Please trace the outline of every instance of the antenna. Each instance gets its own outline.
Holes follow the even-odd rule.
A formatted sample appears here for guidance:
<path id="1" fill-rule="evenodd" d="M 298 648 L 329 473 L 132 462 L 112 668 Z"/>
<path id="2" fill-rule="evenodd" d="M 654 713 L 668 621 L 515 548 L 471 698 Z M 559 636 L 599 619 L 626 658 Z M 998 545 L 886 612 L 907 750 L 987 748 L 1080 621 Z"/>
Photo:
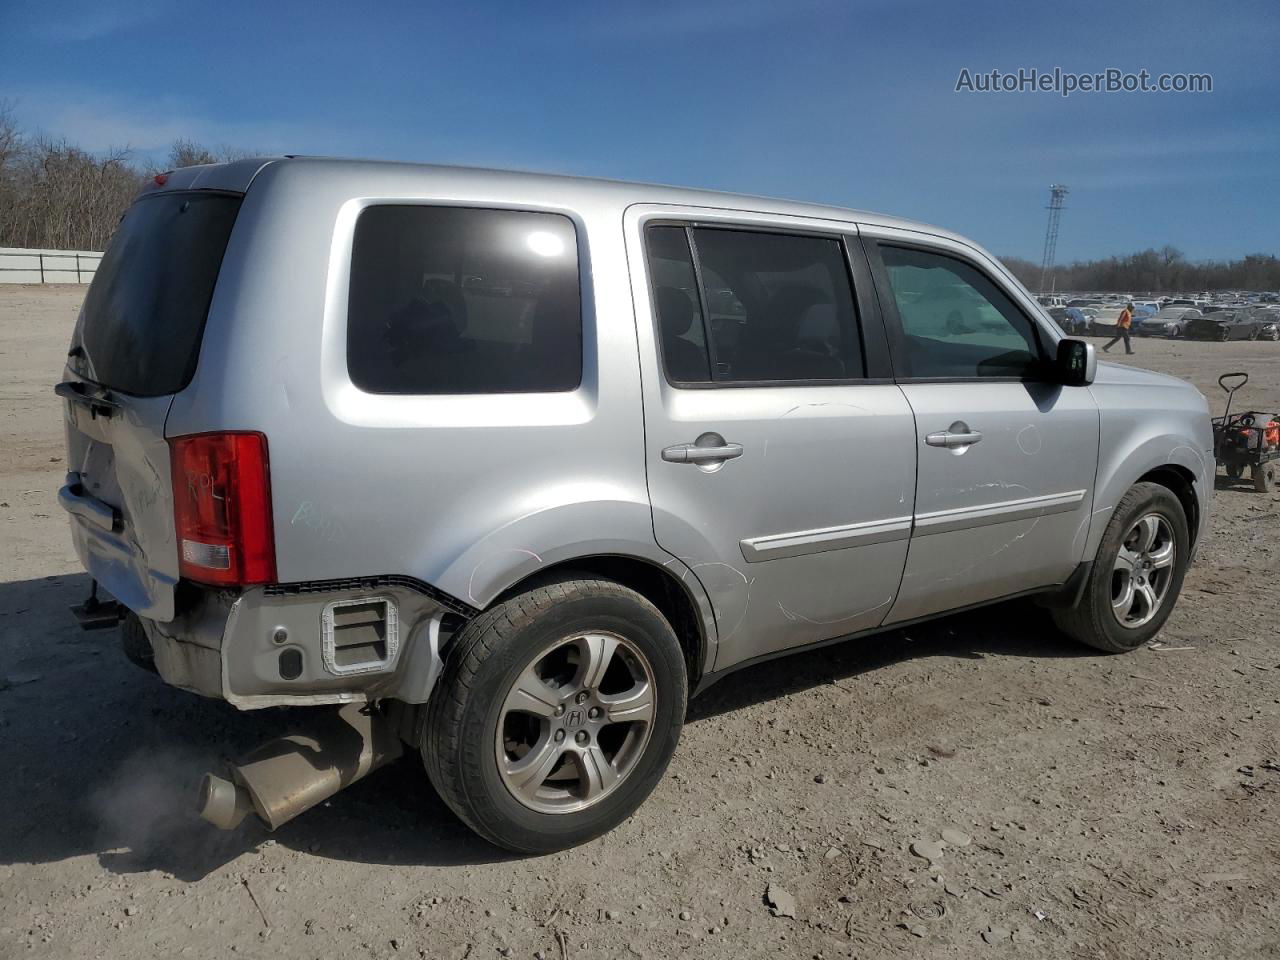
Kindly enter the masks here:
<path id="1" fill-rule="evenodd" d="M 1061 214 L 1065 197 L 1069 191 L 1067 186 L 1053 183 L 1050 187 L 1050 202 L 1047 208 L 1049 212 L 1045 240 L 1039 291 L 1043 295 L 1046 291 L 1046 279 L 1050 282 L 1050 293 L 1056 289 L 1056 277 L 1054 270 L 1057 243 Z"/>

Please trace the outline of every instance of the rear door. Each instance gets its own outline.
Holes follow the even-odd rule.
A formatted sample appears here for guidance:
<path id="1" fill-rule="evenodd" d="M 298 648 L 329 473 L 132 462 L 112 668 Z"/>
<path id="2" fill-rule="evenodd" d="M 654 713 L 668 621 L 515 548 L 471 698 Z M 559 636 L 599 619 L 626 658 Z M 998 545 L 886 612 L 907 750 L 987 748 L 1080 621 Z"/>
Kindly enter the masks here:
<path id="1" fill-rule="evenodd" d="M 852 225 L 706 210 L 637 206 L 627 213 L 627 235 L 640 337 L 649 487 L 657 542 L 691 569 L 713 601 L 719 634 L 718 669 L 782 650 L 875 627 L 885 618 L 895 598 L 906 554 L 914 489 L 915 455 L 911 409 L 889 375 L 887 350 L 865 263 Z"/>
<path id="2" fill-rule="evenodd" d="M 906 231 L 867 227 L 878 238 L 867 245 L 889 333 L 895 373 L 915 415 L 918 464 L 913 533 L 901 589 L 887 622 L 908 620 L 1066 581 L 1080 561 L 1089 527 L 1098 454 L 1099 420 L 1096 404 L 1088 387 L 1064 387 L 1048 379 L 1048 360 L 1057 346 L 1047 326 L 1036 322 L 1034 309 L 994 279 L 982 257 L 957 243 Z"/>
<path id="3" fill-rule="evenodd" d="M 241 195 L 212 191 L 161 191 L 137 200 L 125 214 L 96 273 L 75 328 L 59 393 L 64 399 L 68 473 L 58 499 L 69 513 L 75 549 L 89 573 L 127 607 L 150 618 L 166 622 L 174 617 L 173 595 L 178 575 L 168 448 L 163 431 L 172 397 L 192 380 L 218 271 L 241 203 Z"/>

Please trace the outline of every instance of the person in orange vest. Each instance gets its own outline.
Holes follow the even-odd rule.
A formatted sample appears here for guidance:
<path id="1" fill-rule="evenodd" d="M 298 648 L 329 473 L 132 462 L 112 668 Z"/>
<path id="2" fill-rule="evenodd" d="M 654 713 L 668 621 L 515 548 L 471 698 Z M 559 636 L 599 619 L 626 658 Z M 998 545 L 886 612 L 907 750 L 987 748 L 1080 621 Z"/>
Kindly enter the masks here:
<path id="1" fill-rule="evenodd" d="M 1117 319 L 1117 335 L 1103 347 L 1104 352 L 1109 351 L 1118 341 L 1123 340 L 1127 354 L 1131 355 L 1135 352 L 1131 348 L 1130 331 L 1132 319 L 1133 304 L 1130 302 L 1125 305 Z"/>

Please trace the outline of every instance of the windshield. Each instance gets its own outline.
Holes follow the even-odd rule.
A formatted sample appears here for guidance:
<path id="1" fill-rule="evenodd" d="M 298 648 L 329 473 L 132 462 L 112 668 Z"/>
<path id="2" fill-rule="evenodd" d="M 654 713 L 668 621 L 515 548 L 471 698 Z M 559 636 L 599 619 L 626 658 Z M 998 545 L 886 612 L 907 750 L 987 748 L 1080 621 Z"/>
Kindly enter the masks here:
<path id="1" fill-rule="evenodd" d="M 69 362 L 78 375 L 130 395 L 157 396 L 179 392 L 188 384 L 194 372 L 206 318 L 220 266 L 242 199 L 239 195 L 205 192 L 177 192 L 141 198 L 127 210 L 105 253 L 88 293 L 72 343 Z"/>

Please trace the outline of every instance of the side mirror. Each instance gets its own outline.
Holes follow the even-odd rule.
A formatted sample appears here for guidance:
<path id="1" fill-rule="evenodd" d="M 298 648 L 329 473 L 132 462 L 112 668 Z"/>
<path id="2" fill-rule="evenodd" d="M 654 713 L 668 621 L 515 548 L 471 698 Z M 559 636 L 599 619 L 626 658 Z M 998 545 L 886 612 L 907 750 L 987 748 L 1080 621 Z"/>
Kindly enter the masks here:
<path id="1" fill-rule="evenodd" d="M 1093 383 L 1096 377 L 1097 359 L 1094 345 L 1083 340 L 1067 338 L 1058 342 L 1055 366 L 1058 382 L 1066 386 L 1087 386 Z"/>

